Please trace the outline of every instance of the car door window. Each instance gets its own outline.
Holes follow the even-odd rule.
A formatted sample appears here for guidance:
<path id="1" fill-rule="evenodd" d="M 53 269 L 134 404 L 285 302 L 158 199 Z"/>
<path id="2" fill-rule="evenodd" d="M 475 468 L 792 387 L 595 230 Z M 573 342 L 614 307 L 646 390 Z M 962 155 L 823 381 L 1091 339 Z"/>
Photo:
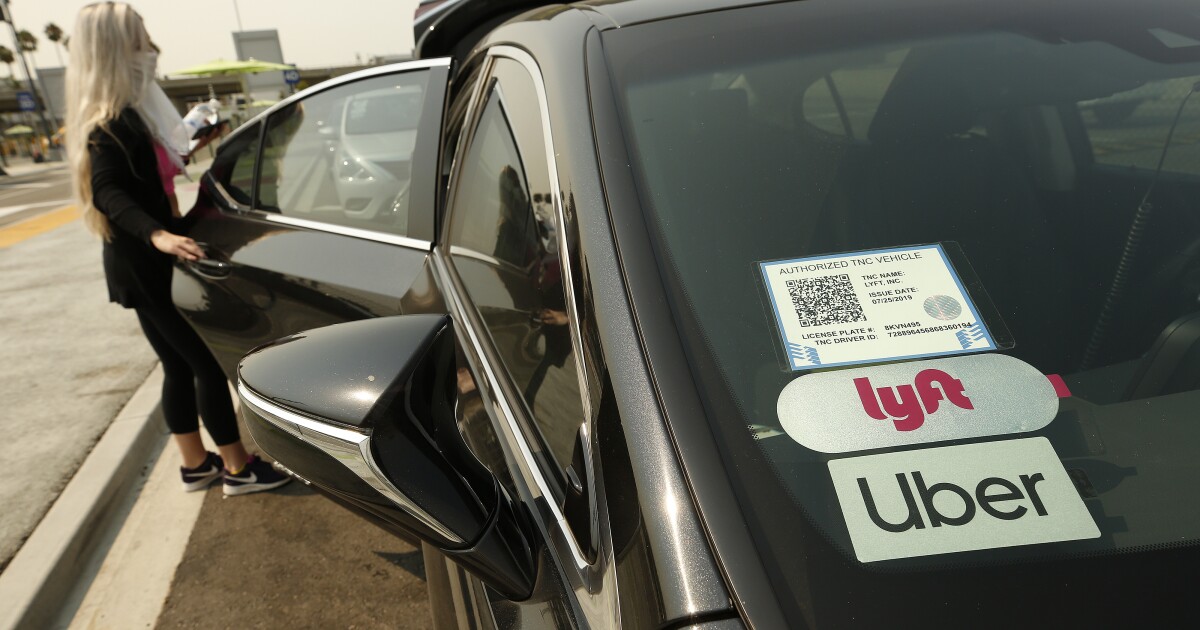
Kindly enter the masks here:
<path id="1" fill-rule="evenodd" d="M 252 187 L 259 146 L 261 123 L 255 123 L 248 128 L 242 130 L 222 146 L 214 160 L 210 170 L 216 180 L 230 197 L 239 204 L 250 206 L 252 197 Z"/>
<path id="2" fill-rule="evenodd" d="M 297 218 L 404 235 L 408 233 L 410 187 L 413 152 L 417 142 L 429 75 L 428 71 L 412 71 L 364 79 L 332 88 L 285 106 L 268 117 L 256 208 Z"/>
<path id="3" fill-rule="evenodd" d="M 584 416 L 557 244 L 557 224 L 549 188 L 545 143 L 532 81 L 523 67 L 502 58 L 496 62 L 495 73 L 502 80 L 491 87 L 462 164 L 451 209 L 448 236 L 452 262 L 490 335 L 499 357 L 533 417 L 541 441 L 560 476 L 571 463 L 577 431 Z"/>

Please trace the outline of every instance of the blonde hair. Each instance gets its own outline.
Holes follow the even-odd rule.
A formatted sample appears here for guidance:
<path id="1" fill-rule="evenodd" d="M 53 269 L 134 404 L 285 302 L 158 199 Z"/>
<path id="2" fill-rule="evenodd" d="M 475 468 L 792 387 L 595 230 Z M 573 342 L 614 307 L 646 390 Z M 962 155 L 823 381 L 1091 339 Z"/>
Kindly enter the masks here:
<path id="1" fill-rule="evenodd" d="M 106 216 L 94 206 L 91 184 L 92 166 L 88 150 L 89 137 L 97 127 L 106 131 L 108 125 L 125 107 L 135 104 L 141 89 L 134 78 L 135 56 L 139 51 L 148 49 L 150 42 L 141 17 L 130 5 L 120 2 L 101 2 L 85 6 L 80 10 L 71 36 L 70 57 L 65 79 L 67 104 L 66 135 L 67 154 L 73 178 L 73 188 L 88 228 L 106 241 L 112 238 L 112 229 Z"/>

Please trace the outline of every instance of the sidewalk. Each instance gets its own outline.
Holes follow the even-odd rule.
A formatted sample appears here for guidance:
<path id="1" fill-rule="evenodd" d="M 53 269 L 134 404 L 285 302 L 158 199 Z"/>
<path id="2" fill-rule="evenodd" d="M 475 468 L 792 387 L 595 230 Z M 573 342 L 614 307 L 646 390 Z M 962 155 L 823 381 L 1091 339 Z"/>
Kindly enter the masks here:
<path id="1" fill-rule="evenodd" d="M 9 165 L 3 167 L 8 176 L 19 176 L 39 173 L 48 171 L 68 168 L 68 164 L 65 160 L 61 161 L 53 162 L 48 161 L 40 163 L 36 163 L 28 158 L 15 158 L 8 158 Z M 3 176 L 0 176 L 0 182 L 4 181 Z"/>
<path id="2" fill-rule="evenodd" d="M 78 586 L 89 583 L 130 508 L 144 477 L 146 458 L 160 450 L 166 439 L 165 427 L 157 410 L 162 376 L 161 369 L 156 368 L 119 413 L 49 510 L 0 576 L 0 628 L 48 628 L 63 610 L 73 610 Z"/>

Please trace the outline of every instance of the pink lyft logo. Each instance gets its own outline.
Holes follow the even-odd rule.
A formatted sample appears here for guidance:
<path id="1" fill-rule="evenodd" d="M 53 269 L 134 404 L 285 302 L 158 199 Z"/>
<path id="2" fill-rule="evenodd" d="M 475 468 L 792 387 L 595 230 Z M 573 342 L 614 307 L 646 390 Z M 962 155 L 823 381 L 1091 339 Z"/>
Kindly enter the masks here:
<path id="1" fill-rule="evenodd" d="M 962 409 L 974 410 L 972 402 L 964 393 L 964 386 L 960 380 L 939 369 L 925 369 L 916 374 L 913 385 L 873 388 L 868 377 L 855 378 L 853 381 L 865 412 L 872 418 L 878 420 L 892 419 L 897 431 L 911 431 L 923 426 L 925 415 L 935 413 L 943 399 Z"/>

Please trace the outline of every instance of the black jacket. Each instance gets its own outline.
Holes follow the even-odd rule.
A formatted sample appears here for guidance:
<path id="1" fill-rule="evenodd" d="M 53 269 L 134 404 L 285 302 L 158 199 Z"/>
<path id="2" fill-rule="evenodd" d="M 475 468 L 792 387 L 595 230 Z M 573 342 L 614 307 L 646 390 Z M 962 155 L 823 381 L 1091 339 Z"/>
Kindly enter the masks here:
<path id="1" fill-rule="evenodd" d="M 94 206 L 109 219 L 113 238 L 103 245 L 103 259 L 110 300 L 126 307 L 169 305 L 173 258 L 156 250 L 150 243 L 150 233 L 160 229 L 171 231 L 178 221 L 172 217 L 170 202 L 162 186 L 152 136 L 136 111 L 127 107 L 104 128 L 97 128 L 91 133 L 88 144 L 92 170 L 91 182 Z"/>

